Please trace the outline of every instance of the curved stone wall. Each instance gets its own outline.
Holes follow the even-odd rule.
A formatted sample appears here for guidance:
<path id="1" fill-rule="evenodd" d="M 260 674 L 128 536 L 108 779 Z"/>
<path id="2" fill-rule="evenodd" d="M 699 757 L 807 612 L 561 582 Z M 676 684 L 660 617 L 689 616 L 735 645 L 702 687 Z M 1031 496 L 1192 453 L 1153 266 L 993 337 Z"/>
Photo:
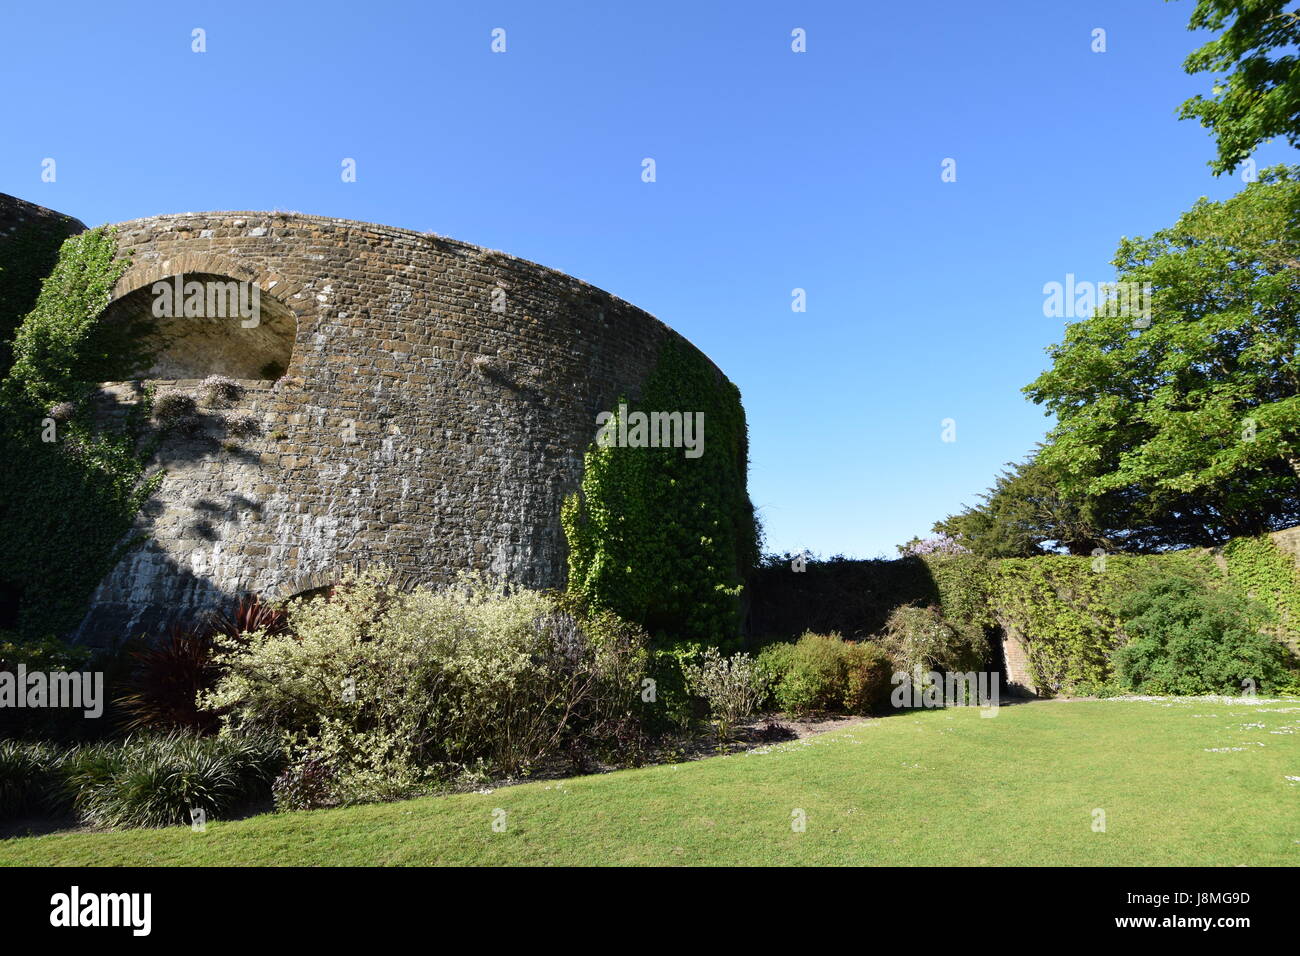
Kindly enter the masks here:
<path id="1" fill-rule="evenodd" d="M 206 403 L 200 377 L 236 367 L 228 360 L 246 346 L 225 346 L 209 323 L 192 341 L 172 333 L 168 348 L 175 361 L 152 372 L 194 377 L 149 385 L 198 396 L 198 411 L 188 429 L 169 433 L 157 455 L 167 477 L 138 520 L 144 543 L 127 554 L 99 587 L 78 636 L 93 643 L 182 621 L 242 593 L 283 596 L 330 581 L 344 566 L 382 562 L 435 584 L 464 569 L 489 571 L 532 587 L 564 584 L 566 547 L 559 519 L 562 497 L 577 487 L 598 411 L 613 408 L 620 396 L 636 397 L 670 329 L 646 313 L 590 285 L 529 262 L 445 238 L 357 222 L 293 214 L 213 213 L 161 216 L 119 224 L 119 251 L 132 260 L 108 309 L 140 308 L 142 291 L 182 273 L 255 283 L 265 315 L 296 323 L 288 366 L 280 378 L 246 378 L 231 401 Z M 140 382 L 104 386 L 105 407 L 127 407 L 144 393 Z M 226 326 L 237 339 L 241 324 L 232 319 Z"/>

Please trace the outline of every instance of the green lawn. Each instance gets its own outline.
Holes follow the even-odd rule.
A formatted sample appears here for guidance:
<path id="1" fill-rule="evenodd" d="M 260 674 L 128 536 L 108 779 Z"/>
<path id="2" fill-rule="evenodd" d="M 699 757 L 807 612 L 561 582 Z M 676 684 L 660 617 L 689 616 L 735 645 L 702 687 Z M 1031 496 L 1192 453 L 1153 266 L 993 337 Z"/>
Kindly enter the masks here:
<path id="1" fill-rule="evenodd" d="M 907 713 L 747 754 L 501 789 L 494 792 L 210 823 L 205 834 L 187 829 L 65 834 L 0 841 L 0 863 L 12 865 L 769 864 L 977 864 L 1284 865 L 1300 863 L 1300 783 L 1286 777 L 1300 777 L 1300 704 L 1186 700 L 1037 702 L 1002 708 L 996 717 L 983 719 L 975 708 Z M 806 813 L 806 832 L 792 832 L 791 817 L 796 807 Z M 1106 832 L 1093 832 L 1094 807 L 1105 810 Z M 493 812 L 505 809 L 505 832 L 493 832 Z"/>

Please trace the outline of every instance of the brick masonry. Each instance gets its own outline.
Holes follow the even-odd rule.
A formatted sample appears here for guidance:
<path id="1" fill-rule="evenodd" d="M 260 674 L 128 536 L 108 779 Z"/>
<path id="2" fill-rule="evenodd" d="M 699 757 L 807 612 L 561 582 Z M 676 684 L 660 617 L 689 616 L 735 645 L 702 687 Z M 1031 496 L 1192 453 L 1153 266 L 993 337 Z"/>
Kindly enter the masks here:
<path id="1" fill-rule="evenodd" d="M 76 637 L 91 644 L 184 621 L 244 593 L 283 597 L 330 582 L 347 566 L 382 562 L 430 584 L 444 582 L 462 570 L 486 571 L 532 587 L 564 585 L 566 547 L 559 519 L 562 498 L 577 487 L 598 411 L 612 408 L 620 396 L 635 398 L 670 330 L 655 318 L 584 282 L 524 260 L 437 236 L 350 221 L 294 214 L 247 213 L 174 214 L 119 224 L 119 251 L 132 262 L 113 293 L 117 306 L 176 273 L 213 275 L 256 283 L 264 305 L 294 318 L 292 354 L 283 378 L 241 381 L 242 393 L 229 408 L 203 405 L 199 382 L 236 349 L 212 349 L 210 367 L 191 348 L 189 378 L 153 384 L 201 398 L 193 433 L 168 435 L 157 454 L 166 479 L 138 520 L 144 543 L 126 555 L 100 585 Z M 107 383 L 100 397 L 109 407 L 139 401 L 142 383 Z M 256 434 L 235 434 L 249 422 Z"/>

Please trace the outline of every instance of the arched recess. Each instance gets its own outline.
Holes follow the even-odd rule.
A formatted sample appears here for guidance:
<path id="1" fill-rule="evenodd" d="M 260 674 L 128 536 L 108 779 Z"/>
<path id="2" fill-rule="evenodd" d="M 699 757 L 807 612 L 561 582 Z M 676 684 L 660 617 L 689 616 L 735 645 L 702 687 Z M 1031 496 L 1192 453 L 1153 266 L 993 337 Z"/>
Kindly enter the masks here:
<path id="1" fill-rule="evenodd" d="M 244 266 L 213 256 L 187 256 L 145 268 L 129 270 L 117 284 L 114 298 L 101 317 L 107 323 L 147 329 L 147 352 L 153 357 L 149 368 L 136 370 L 133 378 L 185 380 L 218 375 L 244 380 L 275 380 L 287 372 L 292 361 L 299 324 L 307 307 L 286 301 L 301 288 L 277 279 L 262 282 Z"/>

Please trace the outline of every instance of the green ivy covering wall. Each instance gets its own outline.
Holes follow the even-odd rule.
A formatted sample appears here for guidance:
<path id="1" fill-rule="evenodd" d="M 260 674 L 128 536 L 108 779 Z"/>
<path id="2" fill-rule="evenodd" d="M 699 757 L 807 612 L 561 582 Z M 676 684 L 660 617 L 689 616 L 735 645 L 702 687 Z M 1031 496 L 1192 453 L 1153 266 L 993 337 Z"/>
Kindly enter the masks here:
<path id="1" fill-rule="evenodd" d="M 1300 650 L 1300 570 L 1294 556 L 1278 547 L 1270 534 L 1257 537 L 1234 539 L 1223 550 L 1228 577 L 1241 592 L 1265 605 L 1276 618 L 1276 635 L 1294 650 Z"/>
<path id="2" fill-rule="evenodd" d="M 637 401 L 629 404 L 627 411 L 704 413 L 703 455 L 687 458 L 682 448 L 602 447 L 594 443 L 586 453 L 580 490 L 565 501 L 561 518 L 569 548 L 568 589 L 583 600 L 614 611 L 663 637 L 719 643 L 739 635 L 745 572 L 757 562 L 757 527 L 747 492 L 747 429 L 738 389 L 680 337 L 668 337 Z"/>
<path id="3" fill-rule="evenodd" d="M 161 476 L 146 477 L 145 465 L 150 453 L 145 408 L 139 407 L 112 428 L 99 423 L 89 397 L 98 382 L 124 378 L 141 361 L 141 349 L 130 328 L 107 328 L 99 321 L 115 284 L 129 264 L 116 256 L 116 232 L 99 228 L 67 239 L 31 313 L 25 318 L 15 337 L 14 365 L 0 387 L 0 507 L 0 589 L 16 620 L 8 622 L 21 638 L 64 634 L 78 623 L 93 589 L 121 555 L 123 538 Z"/>
<path id="4" fill-rule="evenodd" d="M 32 308 L 38 297 L 43 280 L 55 266 L 63 240 L 82 228 L 73 219 L 23 221 L 3 237 L 3 254 L 0 258 L 0 376 L 8 370 L 12 359 L 12 339 L 23 318 Z"/>

